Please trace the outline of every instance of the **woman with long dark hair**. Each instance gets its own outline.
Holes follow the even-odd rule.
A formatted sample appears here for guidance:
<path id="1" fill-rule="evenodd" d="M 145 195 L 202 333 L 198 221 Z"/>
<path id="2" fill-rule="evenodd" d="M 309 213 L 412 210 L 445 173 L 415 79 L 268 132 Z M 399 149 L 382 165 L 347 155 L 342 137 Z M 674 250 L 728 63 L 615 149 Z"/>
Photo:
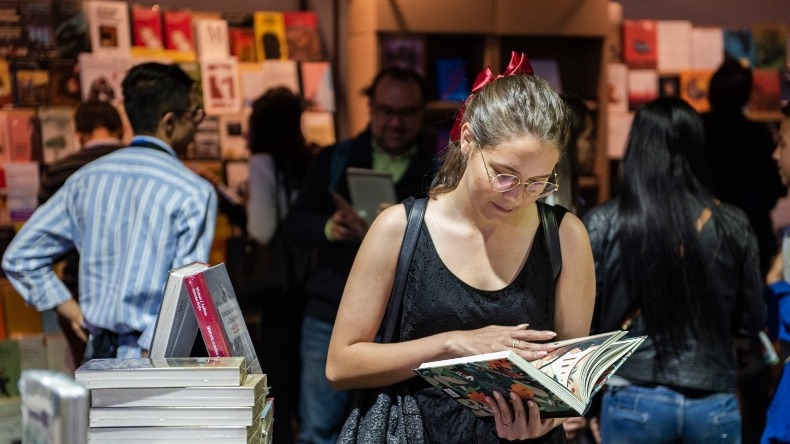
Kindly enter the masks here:
<path id="1" fill-rule="evenodd" d="M 762 324 L 762 288 L 755 236 L 743 211 L 715 199 L 709 190 L 703 150 L 703 130 L 700 115 L 684 101 L 674 98 L 660 98 L 642 107 L 635 115 L 624 160 L 621 196 L 591 210 L 585 217 L 596 264 L 597 296 L 593 330 L 608 331 L 630 322 L 633 335 L 648 334 L 648 339 L 619 370 L 603 400 L 600 422 L 602 439 L 607 443 L 634 442 L 668 443 L 681 442 L 741 442 L 741 424 L 736 394 L 736 360 L 732 337 L 756 332 Z"/>

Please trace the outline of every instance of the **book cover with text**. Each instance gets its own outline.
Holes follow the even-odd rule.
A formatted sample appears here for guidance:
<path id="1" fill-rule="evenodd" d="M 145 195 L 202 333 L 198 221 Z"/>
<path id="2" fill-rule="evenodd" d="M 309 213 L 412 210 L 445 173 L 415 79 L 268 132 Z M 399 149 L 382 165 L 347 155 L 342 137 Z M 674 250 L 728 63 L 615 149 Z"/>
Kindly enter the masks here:
<path id="1" fill-rule="evenodd" d="M 282 12 L 266 11 L 256 11 L 253 15 L 253 28 L 255 37 L 257 61 L 261 61 L 275 59 L 288 59 L 288 51 L 286 30 L 285 29 L 284 16 Z"/>
<path id="2" fill-rule="evenodd" d="M 228 26 L 227 21 L 223 19 L 194 18 L 194 35 L 197 54 L 200 59 L 217 58 L 225 58 L 229 56 L 230 52 L 228 36 Z"/>
<path id="3" fill-rule="evenodd" d="M 147 7 L 139 5 L 131 5 L 131 18 L 133 37 L 133 46 L 155 49 L 164 49 L 163 41 L 162 18 L 158 7 Z"/>
<path id="4" fill-rule="evenodd" d="M 286 11 L 284 14 L 284 24 L 287 38 L 288 58 L 299 62 L 310 61 L 318 61 L 322 60 L 322 48 L 320 35 L 318 31 L 318 20 L 314 11 Z"/>
<path id="5" fill-rule="evenodd" d="M 165 45 L 165 49 L 189 52 L 195 50 L 192 27 L 192 15 L 187 11 L 165 11 L 163 14 L 163 20 Z"/>
<path id="6" fill-rule="evenodd" d="M 124 1 L 95 0 L 84 0 L 84 10 L 88 20 L 89 30 L 92 52 L 96 54 L 111 54 L 128 55 L 131 46 L 130 23 L 128 4 Z"/>
<path id="7" fill-rule="evenodd" d="M 201 67 L 201 76 L 204 108 L 208 114 L 218 114 L 237 113 L 241 111 L 242 99 L 239 80 L 238 64 L 235 57 L 227 57 L 218 59 L 202 59 L 200 63 Z"/>

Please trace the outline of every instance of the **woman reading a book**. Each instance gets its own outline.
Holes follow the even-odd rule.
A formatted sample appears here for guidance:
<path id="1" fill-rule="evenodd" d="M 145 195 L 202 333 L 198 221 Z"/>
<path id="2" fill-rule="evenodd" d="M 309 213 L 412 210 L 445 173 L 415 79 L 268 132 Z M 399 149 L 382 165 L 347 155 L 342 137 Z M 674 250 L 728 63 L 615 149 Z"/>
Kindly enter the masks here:
<path id="1" fill-rule="evenodd" d="M 733 336 L 755 334 L 763 323 L 762 289 L 756 238 L 745 214 L 740 209 L 715 199 L 707 187 L 703 148 L 703 129 L 700 115 L 681 99 L 661 98 L 645 105 L 635 115 L 624 160 L 622 195 L 590 211 L 585 217 L 595 258 L 597 287 L 596 316 L 593 322 L 594 330 L 605 332 L 630 322 L 632 335 L 648 335 L 648 339 L 620 368 L 603 400 L 600 416 L 600 435 L 605 443 L 741 442 L 741 423 L 737 397 L 736 356 L 733 346 Z"/>
<path id="2" fill-rule="evenodd" d="M 376 343 L 376 337 L 390 297 L 411 200 L 384 210 L 374 221 L 360 248 L 343 294 L 329 349 L 327 376 L 334 387 L 341 389 L 407 387 L 419 405 L 426 441 L 447 443 L 490 442 L 535 438 L 543 442 L 565 442 L 560 419 L 541 419 L 539 410 L 533 401 L 523 401 L 514 393 L 484 393 L 495 416 L 480 419 L 456 400 L 416 376 L 413 370 L 424 362 L 512 349 L 525 360 L 539 359 L 552 349 L 544 341 L 587 336 L 592 315 L 594 286 L 593 264 L 588 238 L 580 219 L 563 209 L 536 203 L 537 199 L 556 190 L 554 170 L 567 139 L 567 112 L 562 100 L 546 81 L 534 76 L 525 55 L 515 56 L 504 74 L 496 77 L 488 69 L 480 75 L 455 124 L 441 169 L 434 180 L 405 285 L 397 343 Z M 543 211 L 553 211 L 559 232 L 559 251 L 549 252 L 541 219 Z M 560 254 L 563 267 L 556 282 L 550 258 Z"/>

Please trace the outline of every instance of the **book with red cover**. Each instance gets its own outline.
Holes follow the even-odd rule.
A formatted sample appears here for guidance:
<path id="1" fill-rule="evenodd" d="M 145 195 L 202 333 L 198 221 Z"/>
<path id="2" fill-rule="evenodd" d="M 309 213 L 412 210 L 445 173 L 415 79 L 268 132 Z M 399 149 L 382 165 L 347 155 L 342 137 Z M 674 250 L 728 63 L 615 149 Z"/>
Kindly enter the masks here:
<path id="1" fill-rule="evenodd" d="M 230 53 L 232 56 L 236 56 L 239 62 L 256 62 L 256 56 L 255 37 L 252 28 L 244 27 L 229 27 L 228 31 L 230 48 Z"/>
<path id="2" fill-rule="evenodd" d="M 622 29 L 623 35 L 623 57 L 625 62 L 629 68 L 650 69 L 655 69 L 657 66 L 657 30 L 655 20 L 644 19 L 642 20 L 624 20 Z"/>
<path id="3" fill-rule="evenodd" d="M 253 344 L 224 263 L 207 268 L 184 278 L 184 284 L 188 291 L 207 350 L 210 357 L 233 356 L 246 358 L 247 372 L 251 374 L 261 374 L 262 370 Z"/>
<path id="4" fill-rule="evenodd" d="M 208 285 L 204 276 L 197 272 L 196 274 L 184 277 L 184 283 L 186 287 L 208 352 L 210 357 L 229 357 L 233 355 L 228 340 L 224 333 L 221 319 L 208 288 Z"/>
<path id="5" fill-rule="evenodd" d="M 779 111 L 781 104 L 781 73 L 775 69 L 757 68 L 753 70 L 753 81 L 751 94 L 746 108 L 750 111 Z"/>
<path id="6" fill-rule="evenodd" d="M 305 61 L 318 61 L 322 59 L 322 49 L 320 36 L 318 32 L 318 22 L 317 17 L 314 11 L 286 11 L 284 14 L 284 20 L 288 51 L 289 58 L 300 62 Z"/>
<path id="7" fill-rule="evenodd" d="M 165 11 L 163 14 L 165 48 L 170 50 L 187 51 L 195 51 L 193 36 L 192 25 L 192 17 L 190 13 L 185 11 Z"/>
<path id="8" fill-rule="evenodd" d="M 154 49 L 163 49 L 163 37 L 161 16 L 158 8 L 146 7 L 139 5 L 133 5 L 131 8 L 131 16 L 133 39 L 133 46 L 144 47 Z"/>

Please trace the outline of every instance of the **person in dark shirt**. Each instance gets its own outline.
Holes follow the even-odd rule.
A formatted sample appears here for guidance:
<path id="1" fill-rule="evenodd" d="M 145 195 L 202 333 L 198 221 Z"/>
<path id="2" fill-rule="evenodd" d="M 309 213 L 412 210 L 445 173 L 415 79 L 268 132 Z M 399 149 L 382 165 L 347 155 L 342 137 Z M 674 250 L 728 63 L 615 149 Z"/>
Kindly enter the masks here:
<path id="1" fill-rule="evenodd" d="M 81 167 L 101 157 L 118 149 L 122 146 L 123 127 L 121 118 L 114 106 L 107 102 L 93 100 L 79 104 L 74 116 L 78 138 L 81 146 L 79 151 L 56 161 L 45 167 L 41 175 L 38 196 L 38 204 L 42 205 L 57 192 L 69 177 Z M 78 299 L 78 282 L 79 254 L 74 250 L 64 257 L 63 280 L 75 299 Z M 66 338 L 74 365 L 79 364 L 84 356 L 86 344 L 75 335 L 68 320 L 58 315 L 58 322 Z"/>

